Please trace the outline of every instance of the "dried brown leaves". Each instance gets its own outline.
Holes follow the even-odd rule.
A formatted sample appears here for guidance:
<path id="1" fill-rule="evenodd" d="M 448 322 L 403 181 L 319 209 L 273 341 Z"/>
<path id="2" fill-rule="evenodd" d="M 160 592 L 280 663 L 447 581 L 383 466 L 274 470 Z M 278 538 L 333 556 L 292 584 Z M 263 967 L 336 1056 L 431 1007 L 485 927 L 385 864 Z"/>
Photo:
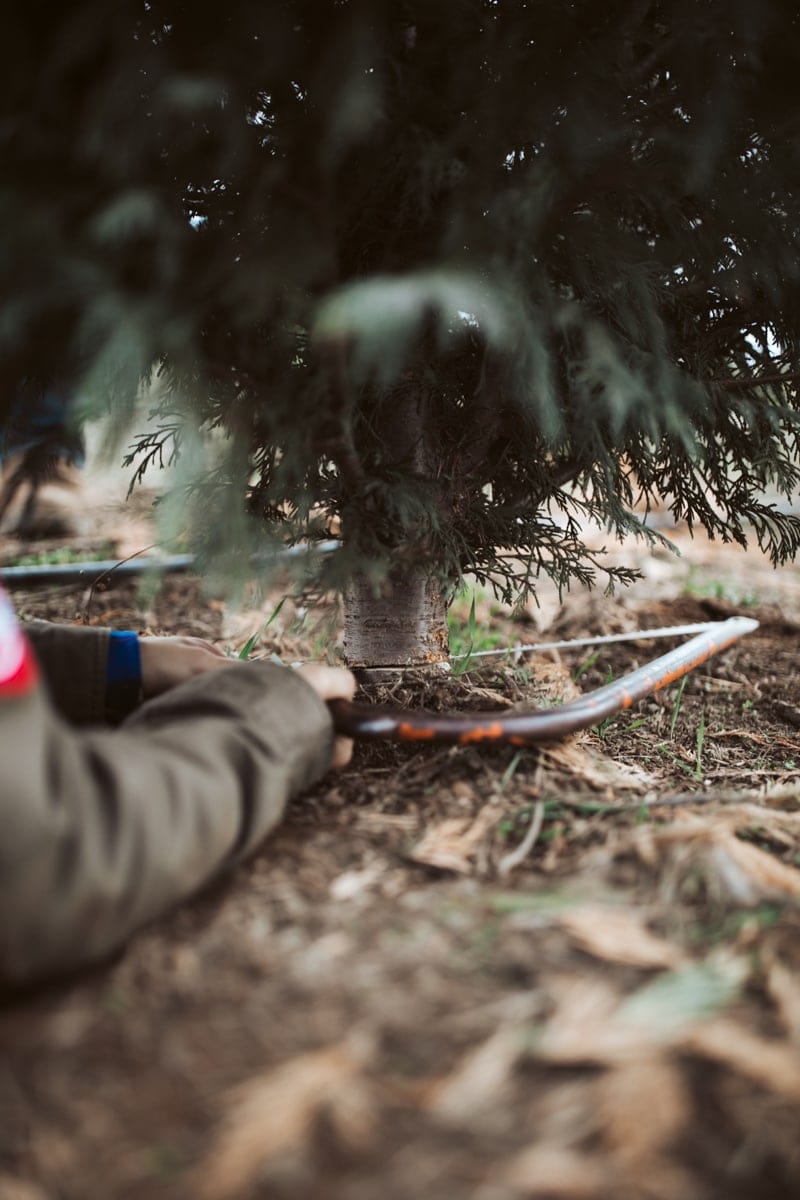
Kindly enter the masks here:
<path id="1" fill-rule="evenodd" d="M 747 908 L 768 901 L 784 901 L 800 899 L 800 872 L 752 842 L 743 840 L 737 834 L 755 829 L 767 839 L 773 827 L 776 841 L 782 841 L 782 829 L 788 820 L 793 827 L 798 815 L 757 808 L 757 819 L 750 806 L 702 816 L 688 814 L 666 826 L 641 829 L 623 837 L 646 864 L 661 869 L 669 885 L 677 891 L 689 872 L 702 877 L 712 898 Z"/>
<path id="2" fill-rule="evenodd" d="M 584 784 L 597 791 L 627 792 L 640 793 L 651 790 L 655 782 L 653 776 L 641 768 L 612 759 L 598 748 L 597 741 L 580 736 L 543 748 L 542 755 L 547 766 L 568 773 L 576 782 Z"/>
<path id="3" fill-rule="evenodd" d="M 556 1009 L 528 1048 L 532 1060 L 574 1069 L 592 1067 L 568 1083 L 549 1087 L 543 1094 L 535 1141 L 496 1167 L 496 1181 L 525 1197 L 562 1197 L 566 1200 L 599 1200 L 613 1194 L 664 1200 L 708 1195 L 699 1178 L 676 1159 L 675 1148 L 695 1120 L 696 1097 L 684 1065 L 690 1060 L 712 1061 L 743 1082 L 794 1106 L 800 1084 L 800 1052 L 787 1052 L 785 1044 L 753 1033 L 728 1014 L 746 978 L 746 964 L 722 957 L 717 964 L 691 964 L 665 974 L 624 996 L 606 980 L 564 975 L 550 992 Z"/>
<path id="4" fill-rule="evenodd" d="M 317 1117 L 324 1113 L 342 1142 L 357 1148 L 363 1147 L 372 1135 L 374 1109 L 369 1089 L 361 1074 L 367 1051 L 366 1047 L 340 1044 L 297 1057 L 239 1086 L 228 1096 L 222 1124 L 196 1176 L 195 1193 L 200 1200 L 231 1200 L 245 1192 L 278 1160 L 302 1148 L 310 1140 Z"/>
<path id="5" fill-rule="evenodd" d="M 473 818 L 449 818 L 430 826 L 409 856 L 416 863 L 462 874 L 470 874 L 473 869 L 473 859 L 489 830 L 493 828 L 503 813 L 497 805 L 487 804 Z"/>
<path id="6" fill-rule="evenodd" d="M 675 944 L 653 934 L 648 930 L 641 914 L 630 908 L 588 905 L 561 913 L 559 922 L 581 949 L 597 958 L 621 964 L 650 969 L 674 968 L 684 961 L 684 954 Z"/>

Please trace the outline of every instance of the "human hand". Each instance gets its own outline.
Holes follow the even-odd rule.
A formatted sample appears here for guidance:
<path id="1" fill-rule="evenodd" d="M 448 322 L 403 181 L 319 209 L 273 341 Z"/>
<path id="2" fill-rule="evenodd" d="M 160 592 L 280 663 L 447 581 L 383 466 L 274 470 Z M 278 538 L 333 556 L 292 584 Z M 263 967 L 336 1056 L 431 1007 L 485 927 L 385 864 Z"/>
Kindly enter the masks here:
<path id="1" fill-rule="evenodd" d="M 230 665 L 232 661 L 221 649 L 200 638 L 184 636 L 166 637 L 139 637 L 139 646 L 143 694 L 145 698 L 153 697 L 198 675 Z"/>
<path id="2" fill-rule="evenodd" d="M 318 663 L 308 663 L 297 667 L 297 671 L 320 697 L 324 701 L 339 699 L 351 700 L 355 694 L 356 680 L 350 671 Z M 352 755 L 353 743 L 351 739 L 338 737 L 335 740 L 331 766 L 337 770 L 348 764 Z"/>

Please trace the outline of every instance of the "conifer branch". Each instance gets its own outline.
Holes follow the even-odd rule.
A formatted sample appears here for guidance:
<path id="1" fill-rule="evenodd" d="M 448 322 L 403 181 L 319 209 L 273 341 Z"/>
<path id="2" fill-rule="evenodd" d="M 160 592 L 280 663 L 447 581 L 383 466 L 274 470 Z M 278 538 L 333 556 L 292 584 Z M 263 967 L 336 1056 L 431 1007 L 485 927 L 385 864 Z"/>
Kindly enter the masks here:
<path id="1" fill-rule="evenodd" d="M 737 6 L 669 0 L 547 0 L 525 6 L 484 0 L 430 0 L 417 24 L 387 19 L 384 0 L 322 6 L 311 22 L 307 0 L 227 0 L 224 28 L 166 0 L 120 6 L 73 0 L 50 15 L 43 40 L 34 6 L 17 6 L 0 86 L 7 126 L 3 171 L 7 243 L 0 267 L 0 408 L 25 382 L 79 394 L 86 380 L 121 415 L 153 363 L 164 363 L 165 418 L 185 409 L 231 459 L 207 484 L 184 488 L 199 527 L 226 494 L 232 531 L 247 505 L 277 536 L 294 541 L 345 511 L 349 538 L 337 580 L 378 560 L 423 558 L 442 577 L 475 570 L 511 599 L 532 591 L 538 571 L 564 586 L 603 573 L 579 538 L 587 518 L 620 532 L 632 528 L 633 493 L 660 497 L 674 513 L 730 541 L 754 536 L 777 561 L 796 553 L 800 528 L 758 506 L 767 486 L 794 492 L 800 481 L 800 341 L 795 269 L 800 212 L 800 74 L 793 69 L 800 33 L 785 21 L 786 0 L 759 0 L 757 20 L 745 19 Z M 133 453 L 143 469 L 173 451 L 162 429 L 141 437 Z M 335 318 L 324 350 L 309 335 L 324 307 Z M 45 95 L 59 118 L 49 123 L 29 98 Z M 82 165 L 77 209 L 75 163 Z"/>
<path id="2" fill-rule="evenodd" d="M 714 378 L 703 381 L 706 386 L 714 386 L 721 387 L 727 390 L 749 390 L 764 386 L 778 385 L 790 383 L 800 380 L 800 372 L 789 372 L 768 374 L 748 379 Z"/>

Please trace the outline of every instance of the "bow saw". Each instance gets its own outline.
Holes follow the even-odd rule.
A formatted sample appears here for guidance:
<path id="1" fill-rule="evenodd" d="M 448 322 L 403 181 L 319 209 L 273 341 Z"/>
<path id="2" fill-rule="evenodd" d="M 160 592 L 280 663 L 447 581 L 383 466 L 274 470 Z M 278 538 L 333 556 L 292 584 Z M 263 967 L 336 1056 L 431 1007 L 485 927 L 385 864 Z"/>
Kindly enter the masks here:
<path id="1" fill-rule="evenodd" d="M 710 623 L 689 641 L 606 685 L 559 706 L 525 712 L 435 713 L 337 700 L 330 703 L 336 733 L 347 737 L 372 740 L 385 739 L 406 742 L 433 742 L 466 745 L 486 742 L 511 744 L 518 746 L 556 740 L 600 723 L 650 694 L 669 685 L 758 627 L 758 620 L 735 616 L 724 621 Z M 551 643 L 550 646 L 570 644 L 596 644 L 604 641 L 647 638 L 647 631 L 631 635 L 613 635 L 609 638 L 580 639 L 578 643 Z M 684 627 L 652 631 L 649 636 L 680 633 Z M 520 653 L 531 648 L 519 647 L 502 653 Z"/>

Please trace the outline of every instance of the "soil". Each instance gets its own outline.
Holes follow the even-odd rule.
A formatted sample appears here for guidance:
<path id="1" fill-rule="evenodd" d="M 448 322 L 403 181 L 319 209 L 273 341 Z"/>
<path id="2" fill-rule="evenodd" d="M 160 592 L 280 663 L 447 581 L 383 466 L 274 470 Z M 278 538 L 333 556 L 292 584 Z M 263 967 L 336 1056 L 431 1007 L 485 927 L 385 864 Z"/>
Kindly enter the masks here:
<path id="1" fill-rule="evenodd" d="M 541 748 L 358 745 L 352 765 L 293 802 L 282 827 L 252 860 L 138 935 L 113 962 L 7 1002 L 0 1011 L 0 1196 L 5 1200 L 308 1200 L 516 1200 L 520 1198 L 788 1198 L 800 1194 L 797 1112 L 800 1090 L 800 685 L 795 667 L 800 627 L 800 568 L 773 569 L 758 552 L 711 544 L 681 529 L 670 531 L 682 557 L 630 543 L 613 552 L 641 569 L 644 579 L 616 598 L 581 591 L 562 600 L 543 589 L 540 606 L 512 617 L 481 597 L 475 621 L 483 636 L 507 644 L 639 630 L 743 614 L 760 620 L 759 629 L 673 685 L 590 732 Z M 172 576 L 158 586 L 149 581 L 15 592 L 22 614 L 164 633 L 195 633 L 238 651 L 254 631 L 263 630 L 255 653 L 292 660 L 336 653 L 338 612 L 332 601 L 308 613 L 282 598 L 281 584 L 234 610 L 191 577 Z M 392 701 L 455 709 L 542 705 L 595 688 L 677 643 L 637 641 L 550 653 L 468 672 L 446 683 L 404 681 Z M 6 543 L 5 561 L 25 548 Z"/>

